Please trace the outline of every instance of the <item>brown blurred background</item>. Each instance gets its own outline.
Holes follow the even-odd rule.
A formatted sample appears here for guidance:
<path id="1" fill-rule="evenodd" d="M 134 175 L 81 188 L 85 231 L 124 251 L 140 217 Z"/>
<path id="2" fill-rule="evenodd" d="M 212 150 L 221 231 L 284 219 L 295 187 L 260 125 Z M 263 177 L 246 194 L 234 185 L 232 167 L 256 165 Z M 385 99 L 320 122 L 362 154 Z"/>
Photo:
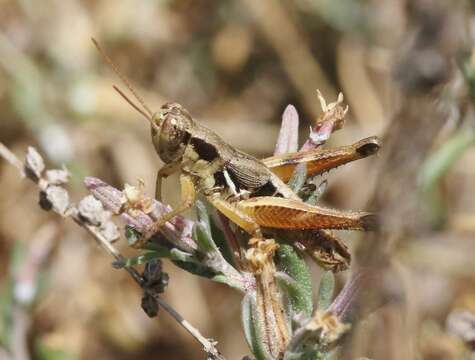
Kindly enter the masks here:
<path id="1" fill-rule="evenodd" d="M 388 273 L 383 295 L 390 293 L 390 302 L 368 318 L 345 344 L 343 358 L 354 359 L 363 356 L 375 359 L 461 359 L 469 356 L 471 342 L 446 325 L 448 316 L 459 309 L 475 312 L 475 197 L 472 190 L 475 183 L 472 94 L 474 20 L 470 1 L 398 0 L 299 0 L 293 1 L 129 0 L 0 0 L 0 140 L 22 157 L 29 143 L 38 147 L 53 167 L 65 164 L 72 173 L 71 189 L 76 201 L 86 193 L 81 180 L 87 175 L 98 177 L 118 187 L 144 178 L 148 193 L 153 194 L 154 174 L 161 164 L 150 142 L 148 125 L 110 87 L 119 82 L 92 45 L 90 37 L 96 37 L 154 110 L 166 101 L 176 101 L 188 108 L 194 117 L 240 149 L 260 157 L 272 154 L 284 106 L 292 102 L 300 112 L 302 137 L 321 110 L 315 91 L 319 88 L 328 101 L 334 101 L 341 90 L 350 109 L 345 128 L 332 136 L 329 145 L 344 145 L 374 134 L 384 137 L 382 154 L 339 169 L 328 174 L 330 185 L 323 201 L 333 207 L 380 211 L 385 226 L 382 232 L 369 236 L 341 235 L 356 254 L 356 262 Z M 5 350 L 14 345 L 17 332 L 29 327 L 27 354 L 17 353 L 17 359 L 204 359 L 199 345 L 164 313 L 151 320 L 140 309 L 140 291 L 126 274 L 112 269 L 110 260 L 78 226 L 38 209 L 37 190 L 28 181 L 20 181 L 14 168 L 0 162 L 0 342 Z M 240 294 L 223 286 L 193 276 L 165 263 L 171 281 L 164 298 L 205 334 L 219 341 L 219 348 L 228 359 L 239 359 L 249 353 L 240 327 Z M 28 297 L 28 270 L 24 262 L 39 253 L 43 259 L 37 283 L 39 292 L 24 319 L 11 304 L 11 295 Z M 177 199 L 176 177 L 166 180 L 164 199 L 174 205 Z M 320 270 L 314 265 L 315 284 Z M 338 276 L 341 286 L 348 274 Z"/>

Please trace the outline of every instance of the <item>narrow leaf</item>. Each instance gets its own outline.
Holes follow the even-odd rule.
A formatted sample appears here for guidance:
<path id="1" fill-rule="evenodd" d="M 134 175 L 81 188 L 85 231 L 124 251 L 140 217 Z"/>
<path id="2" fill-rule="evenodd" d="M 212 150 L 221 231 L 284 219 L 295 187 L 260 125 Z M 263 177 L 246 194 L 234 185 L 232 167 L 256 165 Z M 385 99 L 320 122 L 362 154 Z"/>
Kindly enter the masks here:
<path id="1" fill-rule="evenodd" d="M 290 319 L 294 315 L 300 313 L 304 313 L 308 316 L 306 312 L 307 305 L 305 296 L 303 294 L 302 286 L 296 281 L 284 272 L 279 271 L 275 273 L 275 277 L 278 282 L 279 286 L 284 290 L 286 295 L 289 300 L 290 304 Z"/>
<path id="2" fill-rule="evenodd" d="M 291 309 L 294 314 L 302 313 L 307 316 L 311 316 L 313 309 L 312 288 L 311 277 L 307 266 L 303 258 L 288 244 L 280 244 L 276 254 L 279 269 L 283 271 L 293 279 L 297 284 L 289 294 L 289 298 Z"/>
<path id="3" fill-rule="evenodd" d="M 441 179 L 450 169 L 459 157 L 470 147 L 475 145 L 475 131 L 470 128 L 465 128 L 452 135 L 441 147 L 430 156 L 423 166 L 419 178 L 419 185 L 425 200 L 428 202 L 428 208 L 430 212 L 431 220 L 434 225 L 442 225 L 447 217 L 447 212 L 443 197 L 439 190 L 438 185 Z"/>
<path id="4" fill-rule="evenodd" d="M 199 249 L 203 253 L 208 253 L 217 250 L 217 247 L 212 238 L 210 231 L 202 221 L 197 221 L 194 225 L 192 230 L 193 238 L 197 244 Z"/>
<path id="5" fill-rule="evenodd" d="M 330 305 L 333 297 L 335 281 L 334 275 L 331 271 L 327 271 L 322 274 L 319 287 L 318 293 L 317 308 L 319 311 L 323 311 L 327 309 Z"/>
<path id="6" fill-rule="evenodd" d="M 298 165 L 297 165 L 288 183 L 288 186 L 296 193 L 298 193 L 300 189 L 301 189 L 305 182 L 307 177 L 307 167 L 306 163 L 302 163 Z"/>
<path id="7" fill-rule="evenodd" d="M 136 257 L 132 258 L 126 260 L 125 265 L 127 267 L 135 266 L 137 265 L 144 264 L 154 259 L 166 257 L 170 257 L 170 252 L 168 249 L 164 248 L 160 251 L 148 251 Z"/>
<path id="8" fill-rule="evenodd" d="M 220 223 L 219 215 L 216 210 L 210 218 L 211 231 L 213 240 L 216 245 L 226 261 L 235 268 L 235 260 L 229 243 L 224 232 L 219 225 Z"/>
<path id="9" fill-rule="evenodd" d="M 325 192 L 328 185 L 328 181 L 326 179 L 322 181 L 316 185 L 316 183 L 317 179 L 312 179 L 311 182 L 315 184 L 316 188 L 314 192 L 305 200 L 305 202 L 311 205 L 316 205 L 318 201 L 324 193 Z"/>
<path id="10" fill-rule="evenodd" d="M 195 263 L 199 263 L 197 259 L 192 255 L 188 253 L 182 251 L 176 248 L 174 248 L 170 250 L 170 259 L 176 261 L 186 262 Z"/>
<path id="11" fill-rule="evenodd" d="M 261 337 L 262 332 L 257 316 L 255 298 L 252 294 L 248 293 L 244 297 L 242 302 L 241 313 L 243 327 L 246 339 L 251 351 L 256 358 L 256 360 L 271 360 L 271 357 L 268 353 L 263 342 L 262 335 Z"/>
<path id="12" fill-rule="evenodd" d="M 202 224 L 209 237 L 211 237 L 211 226 L 210 217 L 207 209 L 203 202 L 199 201 L 196 201 L 195 206 L 196 208 L 198 221 Z"/>

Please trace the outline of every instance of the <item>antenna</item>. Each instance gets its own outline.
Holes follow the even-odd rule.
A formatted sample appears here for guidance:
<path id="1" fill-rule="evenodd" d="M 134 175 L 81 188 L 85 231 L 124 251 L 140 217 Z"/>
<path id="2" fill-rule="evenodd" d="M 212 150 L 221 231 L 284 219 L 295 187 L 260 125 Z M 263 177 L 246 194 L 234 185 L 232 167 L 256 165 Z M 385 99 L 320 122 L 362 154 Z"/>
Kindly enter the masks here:
<path id="1" fill-rule="evenodd" d="M 145 111 L 143 111 L 128 98 L 117 86 L 113 86 L 116 91 L 133 107 L 149 120 L 153 126 L 153 121 L 154 114 L 146 104 L 142 97 L 137 93 L 128 80 L 125 75 L 122 74 L 118 67 L 106 53 L 95 39 L 91 38 L 93 43 L 103 58 L 111 67 L 115 73 L 116 73 L 123 83 L 129 90 L 137 101 L 138 101 Z"/>
<path id="2" fill-rule="evenodd" d="M 137 111 L 142 115 L 150 122 L 153 127 L 156 127 L 156 125 L 153 121 L 153 117 L 151 117 L 147 114 L 134 103 L 133 102 L 132 100 L 128 98 L 122 90 L 115 85 L 113 85 L 114 90 L 119 93 L 120 96 L 125 100 Z"/>

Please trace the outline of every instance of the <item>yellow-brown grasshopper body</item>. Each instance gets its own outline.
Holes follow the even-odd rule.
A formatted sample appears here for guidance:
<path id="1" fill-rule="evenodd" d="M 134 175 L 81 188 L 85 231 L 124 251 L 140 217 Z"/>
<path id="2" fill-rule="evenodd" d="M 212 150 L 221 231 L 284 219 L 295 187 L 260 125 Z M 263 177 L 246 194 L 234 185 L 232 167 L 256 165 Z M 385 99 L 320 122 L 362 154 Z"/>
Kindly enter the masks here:
<path id="1" fill-rule="evenodd" d="M 180 172 L 181 194 L 181 203 L 173 210 L 157 221 L 152 232 L 157 231 L 169 220 L 193 205 L 197 194 L 202 194 L 210 203 L 230 220 L 246 231 L 255 240 L 264 239 L 263 230 L 288 231 L 298 230 L 309 235 L 301 240 L 303 245 L 313 238 L 331 237 L 325 229 L 364 230 L 372 228 L 374 224 L 374 215 L 364 212 L 341 211 L 304 203 L 286 184 L 298 163 L 308 163 L 307 171 L 309 176 L 321 173 L 342 164 L 374 154 L 379 148 L 378 138 L 373 137 L 362 140 L 353 145 L 326 150 L 316 150 L 286 154 L 265 159 L 261 161 L 229 145 L 211 130 L 194 121 L 190 115 L 181 105 L 174 103 L 167 103 L 156 113 L 151 112 L 95 41 L 93 41 L 145 110 L 140 109 L 127 98 L 119 89 L 114 87 L 132 106 L 148 119 L 151 125 L 152 141 L 159 156 L 165 164 L 158 172 L 156 197 L 160 200 L 162 179 L 176 172 Z M 148 238 L 144 238 L 133 245 L 140 248 Z"/>

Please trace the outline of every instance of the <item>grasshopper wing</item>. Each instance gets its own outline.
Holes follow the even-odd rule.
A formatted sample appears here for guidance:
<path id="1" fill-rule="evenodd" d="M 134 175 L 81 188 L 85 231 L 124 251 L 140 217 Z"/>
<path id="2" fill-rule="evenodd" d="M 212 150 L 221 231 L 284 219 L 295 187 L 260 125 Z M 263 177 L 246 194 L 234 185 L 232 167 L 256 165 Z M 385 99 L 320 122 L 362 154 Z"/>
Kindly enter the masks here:
<path id="1" fill-rule="evenodd" d="M 307 172 L 308 176 L 318 175 L 329 170 L 352 161 L 364 158 L 377 153 L 380 147 L 380 140 L 376 137 L 368 137 L 348 146 L 344 146 L 328 149 L 320 149 L 303 152 L 295 152 L 266 158 L 261 161 L 286 183 L 290 179 L 297 165 L 301 163 L 307 163 Z"/>
<path id="2" fill-rule="evenodd" d="M 376 220 L 375 215 L 366 212 L 348 211 L 340 211 L 333 209 L 307 204 L 298 200 L 277 197 L 263 196 L 240 201 L 237 204 L 238 209 L 246 214 L 250 217 L 259 225 L 263 227 L 282 229 L 312 229 L 317 230 L 330 229 L 353 230 L 370 230 L 376 227 Z"/>

